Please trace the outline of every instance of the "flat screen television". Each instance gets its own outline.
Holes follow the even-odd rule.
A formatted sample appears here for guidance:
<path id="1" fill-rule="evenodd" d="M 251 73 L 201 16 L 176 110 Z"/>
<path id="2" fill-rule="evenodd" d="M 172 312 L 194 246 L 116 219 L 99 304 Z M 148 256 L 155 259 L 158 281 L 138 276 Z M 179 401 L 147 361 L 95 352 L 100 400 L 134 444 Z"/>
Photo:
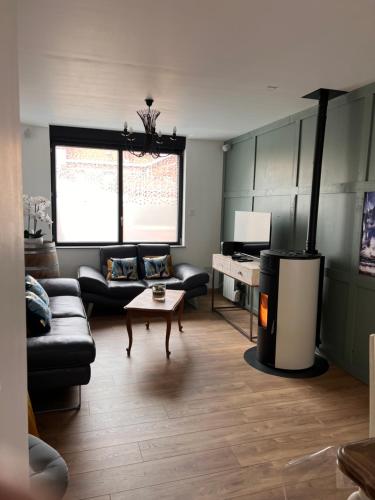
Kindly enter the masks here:
<path id="1" fill-rule="evenodd" d="M 272 215 L 271 213 L 239 211 L 235 211 L 234 237 L 234 241 L 246 243 L 257 243 L 270 244 L 271 230 L 271 223 Z"/>

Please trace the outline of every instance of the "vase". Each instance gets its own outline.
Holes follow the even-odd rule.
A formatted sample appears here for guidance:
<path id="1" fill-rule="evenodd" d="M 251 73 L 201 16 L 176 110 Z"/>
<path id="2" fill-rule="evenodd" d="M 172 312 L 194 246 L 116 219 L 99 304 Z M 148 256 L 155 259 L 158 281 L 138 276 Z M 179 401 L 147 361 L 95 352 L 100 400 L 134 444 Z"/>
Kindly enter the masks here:
<path id="1" fill-rule="evenodd" d="M 164 284 L 155 284 L 153 285 L 152 286 L 152 291 L 153 299 L 160 302 L 164 302 L 165 301 L 166 285 Z"/>
<path id="2" fill-rule="evenodd" d="M 36 247 L 43 246 L 43 236 L 36 238 L 24 238 L 24 244 L 25 248 L 32 248 Z"/>

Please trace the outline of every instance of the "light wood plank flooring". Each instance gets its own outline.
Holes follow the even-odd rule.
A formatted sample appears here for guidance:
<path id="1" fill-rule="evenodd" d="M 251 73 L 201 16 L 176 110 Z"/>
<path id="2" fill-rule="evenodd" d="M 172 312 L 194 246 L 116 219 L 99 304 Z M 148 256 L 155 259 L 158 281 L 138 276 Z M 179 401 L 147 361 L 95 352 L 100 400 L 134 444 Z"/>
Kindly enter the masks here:
<path id="1" fill-rule="evenodd" d="M 198 310 L 187 307 L 183 319 L 184 333 L 178 333 L 177 323 L 173 324 L 170 344 L 171 358 L 167 362 L 164 349 L 165 323 L 157 321 L 151 322 L 150 332 L 146 330 L 144 323 L 135 323 L 133 331 L 134 339 L 131 358 L 126 358 L 127 339 L 124 316 L 92 317 L 91 325 L 97 348 L 97 358 L 92 368 L 92 378 L 89 385 L 82 388 L 83 405 L 80 413 L 48 414 L 37 417 L 42 437 L 60 451 L 68 463 L 71 475 L 67 498 L 106 500 L 199 499 L 282 500 L 285 465 L 293 458 L 300 457 L 328 446 L 368 437 L 368 387 L 333 366 L 323 377 L 302 380 L 279 378 L 261 373 L 244 363 L 243 354 L 250 345 L 248 341 L 217 315 L 210 312 L 208 299 L 202 299 Z M 311 469 L 311 477 L 303 479 L 294 498 L 315 498 L 311 490 L 316 483 L 318 490 L 326 486 L 324 498 L 339 498 L 332 488 L 332 471 L 327 470 L 325 475 Z M 237 319 L 248 325 L 248 313 L 238 312 Z"/>

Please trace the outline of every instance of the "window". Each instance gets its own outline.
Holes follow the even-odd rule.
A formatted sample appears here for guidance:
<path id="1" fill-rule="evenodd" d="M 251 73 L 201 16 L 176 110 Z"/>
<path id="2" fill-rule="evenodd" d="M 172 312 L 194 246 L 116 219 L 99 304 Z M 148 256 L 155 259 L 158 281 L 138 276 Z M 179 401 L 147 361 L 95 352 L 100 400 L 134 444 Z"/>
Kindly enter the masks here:
<path id="1" fill-rule="evenodd" d="M 104 242 L 114 242 L 118 240 L 118 221 L 119 211 L 118 194 L 119 164 L 117 151 L 111 150 L 61 146 L 55 146 L 55 174 L 56 192 L 55 196 L 57 219 L 57 242 L 61 243 L 78 242 L 92 243 L 97 241 Z"/>
<path id="2" fill-rule="evenodd" d="M 171 155 L 155 159 L 150 155 L 139 158 L 124 150 L 123 157 L 123 242 L 163 242 L 178 241 L 178 213 L 179 181 L 179 159 L 177 155 Z"/>
<path id="3" fill-rule="evenodd" d="M 140 158 L 123 149 L 121 133 L 66 127 L 50 127 L 51 144 L 53 231 L 57 245 L 77 246 L 148 242 L 181 244 L 182 219 L 183 150 L 165 152 L 168 154 L 154 159 L 149 153 Z"/>

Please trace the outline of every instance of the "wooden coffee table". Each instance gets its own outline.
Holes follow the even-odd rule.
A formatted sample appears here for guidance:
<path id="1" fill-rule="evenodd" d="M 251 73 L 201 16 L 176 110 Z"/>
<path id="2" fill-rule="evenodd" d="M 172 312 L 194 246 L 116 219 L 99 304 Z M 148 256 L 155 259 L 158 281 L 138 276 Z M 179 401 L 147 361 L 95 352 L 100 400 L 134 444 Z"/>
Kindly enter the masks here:
<path id="1" fill-rule="evenodd" d="M 132 319 L 134 316 L 153 317 L 161 317 L 166 319 L 167 326 L 166 329 L 166 338 L 165 342 L 167 359 L 171 353 L 169 350 L 169 342 L 171 327 L 173 313 L 178 309 L 178 319 L 179 331 L 183 332 L 181 323 L 184 304 L 184 299 L 185 291 L 173 290 L 166 290 L 165 302 L 160 302 L 153 299 L 152 293 L 152 289 L 146 289 L 128 304 L 124 308 L 127 313 L 126 323 L 129 341 L 129 344 L 126 350 L 129 357 L 133 341 L 132 328 Z M 149 329 L 150 321 L 146 320 L 146 328 Z"/>

